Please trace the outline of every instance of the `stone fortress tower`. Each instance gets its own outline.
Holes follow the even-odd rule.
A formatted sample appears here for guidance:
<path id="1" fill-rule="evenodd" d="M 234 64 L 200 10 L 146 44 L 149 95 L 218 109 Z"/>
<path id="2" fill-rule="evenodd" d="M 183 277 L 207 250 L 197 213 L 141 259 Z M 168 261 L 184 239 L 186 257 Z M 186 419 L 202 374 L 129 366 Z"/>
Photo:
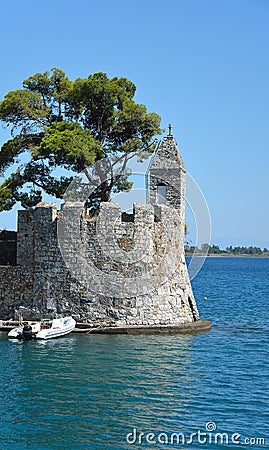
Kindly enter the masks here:
<path id="1" fill-rule="evenodd" d="M 169 205 L 177 210 L 181 223 L 184 223 L 185 217 L 185 205 L 186 183 L 186 170 L 175 139 L 172 135 L 170 125 L 169 127 L 169 133 L 161 142 L 152 160 L 147 172 L 150 184 L 147 188 L 148 191 L 149 201 L 152 205 L 162 203 Z"/>
<path id="2" fill-rule="evenodd" d="M 59 212 L 54 203 L 41 203 L 33 210 L 19 211 L 17 241 L 17 266 L 0 266 L 0 318 L 4 319 L 14 316 L 15 311 L 22 306 L 43 315 L 72 314 L 77 321 L 86 323 L 94 329 L 104 332 L 125 332 L 154 329 L 159 332 L 170 330 L 186 331 L 209 329 L 209 321 L 200 321 L 188 274 L 184 253 L 185 204 L 186 172 L 176 141 L 170 132 L 162 141 L 153 157 L 147 174 L 148 184 L 148 204 L 134 203 L 133 214 L 122 213 L 119 205 L 112 202 L 102 203 L 98 217 L 94 219 L 85 216 L 83 203 L 67 201 Z"/>

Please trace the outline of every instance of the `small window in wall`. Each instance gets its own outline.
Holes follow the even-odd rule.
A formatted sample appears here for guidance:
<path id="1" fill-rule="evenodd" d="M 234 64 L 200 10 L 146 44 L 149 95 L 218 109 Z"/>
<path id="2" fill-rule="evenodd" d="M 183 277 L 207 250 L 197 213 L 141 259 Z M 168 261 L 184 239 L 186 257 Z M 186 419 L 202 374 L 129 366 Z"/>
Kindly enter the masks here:
<path id="1" fill-rule="evenodd" d="M 158 184 L 160 185 L 157 185 L 157 203 L 160 204 L 166 204 L 166 200 L 167 190 L 166 185 L 162 184 Z"/>

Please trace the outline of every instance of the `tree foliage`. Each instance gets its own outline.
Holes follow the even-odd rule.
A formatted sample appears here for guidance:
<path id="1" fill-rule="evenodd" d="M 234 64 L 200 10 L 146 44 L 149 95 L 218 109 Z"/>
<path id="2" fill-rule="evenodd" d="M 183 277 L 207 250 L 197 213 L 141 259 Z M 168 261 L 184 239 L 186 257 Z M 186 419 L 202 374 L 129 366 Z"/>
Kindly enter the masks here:
<path id="1" fill-rule="evenodd" d="M 38 73 L 25 80 L 21 89 L 9 92 L 0 103 L 0 119 L 4 125 L 10 128 L 11 138 L 4 143 L 0 151 L 0 176 L 5 179 L 0 186 L 0 211 L 11 209 L 16 202 L 20 201 L 23 207 L 32 207 L 41 200 L 44 192 L 60 199 L 75 174 L 85 171 L 87 167 L 104 157 L 110 157 L 114 162 L 116 157 L 121 161 L 121 170 L 107 182 L 102 183 L 95 195 L 95 201 L 108 199 L 112 190 L 127 190 L 131 187 L 126 170 L 128 160 L 135 155 L 142 159 L 152 154 L 154 137 L 161 133 L 159 116 L 155 113 L 148 113 L 146 107 L 134 101 L 136 86 L 128 79 L 115 77 L 110 79 L 105 73 L 96 73 L 84 79 L 79 78 L 72 82 L 62 70 L 55 68 L 50 72 Z M 71 175 L 56 176 L 55 171 L 60 168 L 71 171 Z M 16 165 L 17 171 L 11 171 Z"/>

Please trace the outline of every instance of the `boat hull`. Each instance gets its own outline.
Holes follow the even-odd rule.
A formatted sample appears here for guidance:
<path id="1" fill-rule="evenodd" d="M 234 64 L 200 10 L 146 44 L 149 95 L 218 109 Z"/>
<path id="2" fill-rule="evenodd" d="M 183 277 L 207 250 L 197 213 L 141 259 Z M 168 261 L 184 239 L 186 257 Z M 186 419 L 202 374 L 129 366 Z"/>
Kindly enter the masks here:
<path id="1" fill-rule="evenodd" d="M 14 328 L 8 332 L 8 338 L 20 339 L 23 338 L 23 328 L 21 327 L 18 327 Z"/>
<path id="2" fill-rule="evenodd" d="M 30 339 L 36 335 L 41 329 L 41 322 L 23 322 L 23 324 L 22 324 L 17 327 L 16 327 L 9 331 L 8 336 L 8 338 L 23 339 Z"/>
<path id="3" fill-rule="evenodd" d="M 35 335 L 36 339 L 42 339 L 44 340 L 51 339 L 59 337 L 66 335 L 70 333 L 74 330 L 76 324 L 75 320 L 71 317 L 66 317 L 68 318 L 58 319 L 53 319 L 52 323 L 50 328 L 46 328 L 42 329 Z"/>

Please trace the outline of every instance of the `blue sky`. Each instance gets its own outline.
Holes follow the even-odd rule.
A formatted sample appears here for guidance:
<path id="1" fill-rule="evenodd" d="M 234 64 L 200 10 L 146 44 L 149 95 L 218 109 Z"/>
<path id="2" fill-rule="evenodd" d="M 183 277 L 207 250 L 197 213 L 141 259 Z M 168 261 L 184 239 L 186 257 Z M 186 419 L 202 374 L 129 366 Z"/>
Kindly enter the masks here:
<path id="1" fill-rule="evenodd" d="M 0 99 L 10 90 L 20 88 L 22 80 L 35 73 L 58 67 L 64 70 L 70 78 L 83 77 L 97 71 L 107 72 L 109 76 L 126 76 L 137 85 L 136 101 L 147 105 L 148 109 L 161 115 L 163 128 L 172 122 L 174 134 L 178 142 L 188 171 L 200 186 L 209 206 L 212 222 L 212 242 L 221 245 L 256 245 L 269 247 L 269 210 L 268 206 L 269 134 L 269 0 L 128 0 L 101 1 L 81 0 L 74 1 L 64 0 L 40 2 L 30 0 L 1 3 L 1 72 Z M 0 228 L 15 228 L 15 213 L 0 214 Z M 0 127 L 0 143 L 4 142 L 7 137 L 7 132 Z"/>

